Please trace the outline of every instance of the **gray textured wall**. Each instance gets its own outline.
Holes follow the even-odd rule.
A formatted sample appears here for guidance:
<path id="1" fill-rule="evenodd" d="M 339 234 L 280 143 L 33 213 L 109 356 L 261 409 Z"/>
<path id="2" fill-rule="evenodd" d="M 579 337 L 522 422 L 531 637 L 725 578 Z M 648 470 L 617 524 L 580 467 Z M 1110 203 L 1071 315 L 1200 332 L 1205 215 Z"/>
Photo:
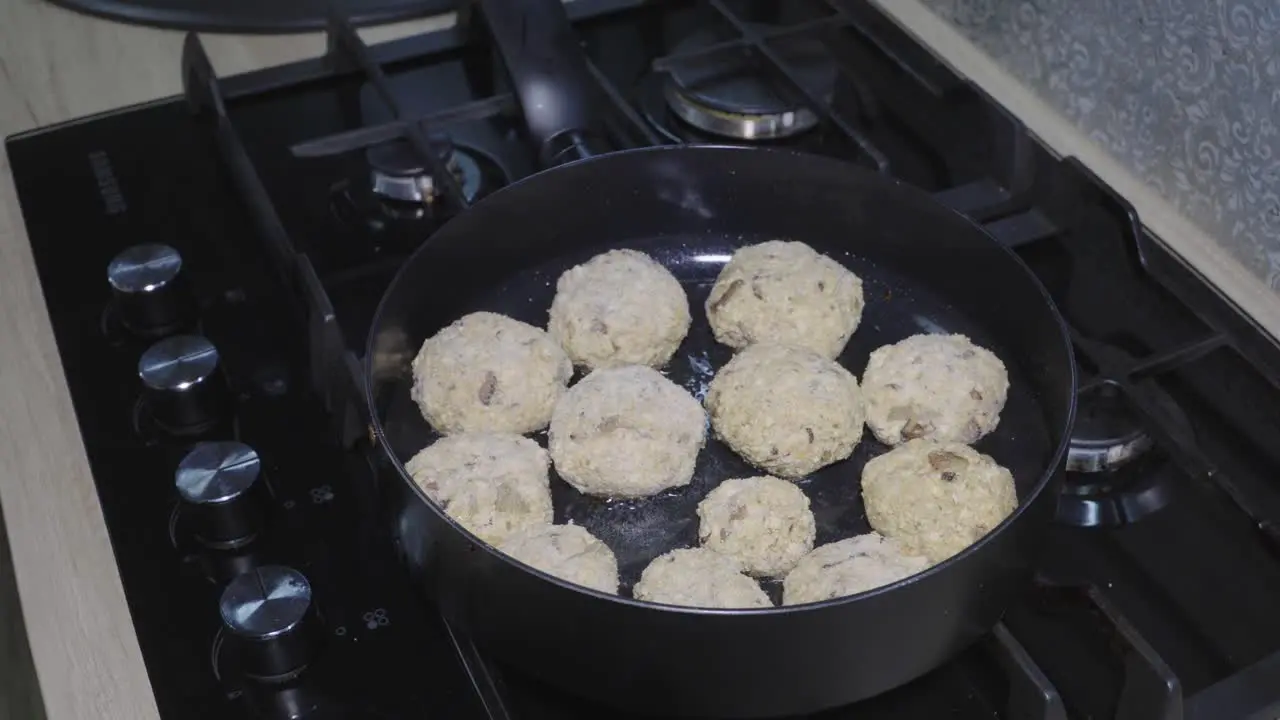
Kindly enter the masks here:
<path id="1" fill-rule="evenodd" d="M 924 0 L 935 13 L 950 22 L 1212 236 L 1220 238 L 1226 247 L 1274 290 L 1280 290 L 1280 50 L 1280 1 L 1266 0 Z"/>

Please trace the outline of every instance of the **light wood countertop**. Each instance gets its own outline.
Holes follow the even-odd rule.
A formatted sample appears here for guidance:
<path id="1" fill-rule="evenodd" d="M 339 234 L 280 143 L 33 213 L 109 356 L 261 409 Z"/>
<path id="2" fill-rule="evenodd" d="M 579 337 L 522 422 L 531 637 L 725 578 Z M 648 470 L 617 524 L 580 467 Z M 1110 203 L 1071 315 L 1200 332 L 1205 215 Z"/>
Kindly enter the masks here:
<path id="1" fill-rule="evenodd" d="M 149 720 L 157 717 L 62 373 L 5 158 L 0 156 L 0 395 L 5 420 L 0 430 L 0 496 L 31 650 L 48 718 L 59 720 Z M 75 15 L 38 0 L 0 1 L 0 136 L 179 92 L 181 33 L 138 28 Z M 1132 202 L 1152 230 L 1276 336 L 1280 334 L 1280 301 L 1219 248 L 960 36 L 913 0 L 878 0 L 888 13 L 1014 112 L 1057 153 L 1077 155 Z M 205 36 L 205 44 L 219 73 L 225 75 L 321 54 L 324 40 L 318 35 L 276 37 Z M 371 41 L 393 38 L 452 22 L 448 16 L 362 32 Z M 12 643 L 0 632 L 0 653 Z M 0 711 L 20 706 L 0 701 Z M 0 585 L 8 573 L 0 566 Z M 0 618 L 6 628 L 15 618 Z"/>

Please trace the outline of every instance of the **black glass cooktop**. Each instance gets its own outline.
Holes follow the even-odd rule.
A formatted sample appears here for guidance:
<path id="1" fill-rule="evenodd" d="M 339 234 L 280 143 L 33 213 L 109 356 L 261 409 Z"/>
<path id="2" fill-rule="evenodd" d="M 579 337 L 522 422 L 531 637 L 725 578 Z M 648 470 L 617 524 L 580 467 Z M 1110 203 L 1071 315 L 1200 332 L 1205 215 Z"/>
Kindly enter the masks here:
<path id="1" fill-rule="evenodd" d="M 328 56 L 225 80 L 215 77 L 194 37 L 183 60 L 187 95 L 9 138 L 7 148 L 46 301 L 143 656 L 163 718 L 629 718 L 626 698 L 599 708 L 494 663 L 443 622 L 405 576 L 381 513 L 359 391 L 360 354 L 376 302 L 401 261 L 448 216 L 536 167 L 493 52 L 470 24 L 369 49 L 356 39 L 346 19 L 330 18 Z M 1280 710 L 1280 354 L 1272 342 L 1144 231 L 1130 208 L 1074 160 L 1053 158 L 1010 116 L 862 2 L 643 2 L 576 0 L 570 12 L 609 106 L 611 139 L 619 146 L 702 141 L 781 144 L 851 160 L 921 186 L 1016 249 L 1051 291 L 1071 326 L 1083 377 L 1072 464 L 1037 580 L 989 637 L 931 674 L 870 701 L 824 713 L 821 718 L 1218 719 L 1274 717 Z M 734 80 L 697 93 L 678 84 L 710 61 Z M 780 43 L 787 68 L 778 68 L 738 31 L 746 25 Z M 421 160 L 410 129 L 439 155 L 435 164 Z M 215 497 L 206 478 L 220 473 L 232 490 Z"/>

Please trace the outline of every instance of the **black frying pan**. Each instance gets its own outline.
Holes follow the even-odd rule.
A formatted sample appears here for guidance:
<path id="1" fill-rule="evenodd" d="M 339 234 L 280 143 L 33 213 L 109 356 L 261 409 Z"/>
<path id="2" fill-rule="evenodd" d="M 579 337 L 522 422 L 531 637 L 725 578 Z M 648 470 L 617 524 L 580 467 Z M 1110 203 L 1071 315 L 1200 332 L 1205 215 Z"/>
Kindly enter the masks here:
<path id="1" fill-rule="evenodd" d="M 677 147 L 612 153 L 548 170 L 503 189 L 446 225 L 406 263 L 381 303 L 369 342 L 367 383 L 375 431 L 388 456 L 386 496 L 405 559 L 444 612 L 490 653 L 538 677 L 610 704 L 662 715 L 757 717 L 801 713 L 852 702 L 881 692 L 928 672 L 990 629 L 1027 576 L 1031 556 L 1050 517 L 1074 412 L 1076 370 L 1064 326 L 1044 289 L 1018 258 L 976 226 L 915 189 L 834 160 L 781 151 L 715 147 Z M 401 463 L 435 438 L 410 397 L 410 362 L 422 341 L 468 311 L 491 310 L 543 327 L 559 273 L 609 248 L 627 247 L 645 251 L 671 269 L 688 293 L 695 322 L 665 373 L 696 394 L 731 354 L 713 339 L 701 307 L 717 274 L 736 247 L 775 238 L 798 239 L 845 264 L 862 278 L 867 302 L 862 322 L 839 361 L 860 377 L 872 349 L 921 332 L 962 332 L 1001 357 L 1011 373 L 1009 398 L 998 429 L 976 446 L 1013 471 L 1021 504 L 1009 519 L 966 551 L 915 577 L 859 595 L 805 606 L 757 610 L 710 610 L 641 603 L 626 597 L 647 561 L 674 547 L 697 545 L 695 505 L 724 478 L 759 474 L 722 444 L 709 439 L 690 486 L 649 499 L 614 503 L 585 496 L 553 478 L 556 522 L 575 521 L 606 542 L 618 556 L 624 587 L 620 598 L 565 583 L 501 555 L 456 524 L 417 489 Z M 817 517 L 819 545 L 869 531 L 857 484 L 865 460 L 887 450 L 867 433 L 852 457 L 800 481 Z M 531 121 L 534 139 L 551 139 Z"/>

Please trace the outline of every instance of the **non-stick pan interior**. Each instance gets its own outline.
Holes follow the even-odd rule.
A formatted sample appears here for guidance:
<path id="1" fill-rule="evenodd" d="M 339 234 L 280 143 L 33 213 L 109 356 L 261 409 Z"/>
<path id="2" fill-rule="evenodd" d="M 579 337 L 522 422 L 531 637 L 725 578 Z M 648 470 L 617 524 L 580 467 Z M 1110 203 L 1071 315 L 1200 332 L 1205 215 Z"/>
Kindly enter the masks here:
<path id="1" fill-rule="evenodd" d="M 998 429 L 975 446 L 1014 472 L 1020 498 L 1024 503 L 1050 466 L 1056 442 L 1035 388 L 1044 386 L 1042 377 L 1035 382 L 1027 375 L 1028 360 L 1000 342 L 983 319 L 965 314 L 920 280 L 858 256 L 841 232 L 830 236 L 796 237 L 847 266 L 862 279 L 866 305 L 861 323 L 838 361 L 860 378 L 873 349 L 918 333 L 963 333 L 1003 358 L 1010 374 L 1010 392 Z M 736 248 L 777 237 L 772 234 L 727 236 L 711 232 L 639 238 L 592 245 L 504 275 L 469 293 L 432 294 L 437 301 L 420 311 L 433 320 L 418 324 L 427 334 L 402 338 L 401 363 L 420 346 L 428 333 L 469 312 L 487 309 L 543 328 L 560 273 L 614 246 L 645 251 L 671 270 L 686 289 L 693 318 L 692 329 L 674 357 L 662 370 L 672 380 L 702 400 L 712 376 L 733 356 L 730 349 L 714 341 L 703 307 L 714 280 Z M 696 505 L 723 479 L 761 474 L 709 433 L 691 484 L 647 499 L 614 501 L 584 496 L 554 475 L 552 482 L 556 523 L 574 521 L 605 542 L 617 554 L 625 595 L 649 561 L 670 549 L 697 545 Z M 859 491 L 861 470 L 868 459 L 888 450 L 867 431 L 851 459 L 826 467 L 798 483 L 810 498 L 817 523 L 818 545 L 870 531 Z M 410 398 L 411 377 L 402 372 L 379 392 L 385 436 L 396 456 L 403 462 L 436 438 Z M 546 432 L 534 437 L 545 446 Z M 777 600 L 778 588 L 766 586 Z M 926 252 L 919 262 L 931 262 Z"/>

